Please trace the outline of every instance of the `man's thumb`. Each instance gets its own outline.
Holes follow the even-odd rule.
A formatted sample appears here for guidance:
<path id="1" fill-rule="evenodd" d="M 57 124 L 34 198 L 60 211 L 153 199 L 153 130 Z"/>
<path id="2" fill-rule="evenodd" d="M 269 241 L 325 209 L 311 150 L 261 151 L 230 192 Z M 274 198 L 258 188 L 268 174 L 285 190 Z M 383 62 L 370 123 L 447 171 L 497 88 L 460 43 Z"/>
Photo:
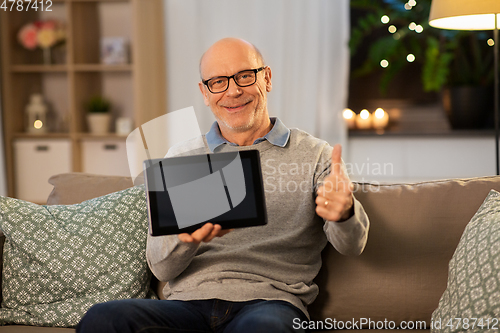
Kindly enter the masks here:
<path id="1" fill-rule="evenodd" d="M 335 174 L 340 174 L 341 170 L 342 161 L 341 159 L 342 151 L 342 147 L 340 144 L 336 144 L 333 149 L 332 154 L 332 172 Z"/>

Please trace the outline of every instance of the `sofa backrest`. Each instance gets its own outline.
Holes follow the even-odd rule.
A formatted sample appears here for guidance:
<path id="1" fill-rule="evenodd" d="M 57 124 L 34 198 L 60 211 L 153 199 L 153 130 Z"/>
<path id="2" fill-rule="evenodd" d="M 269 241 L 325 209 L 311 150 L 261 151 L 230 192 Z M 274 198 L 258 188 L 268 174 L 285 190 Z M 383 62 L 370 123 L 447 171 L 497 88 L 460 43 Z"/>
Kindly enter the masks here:
<path id="1" fill-rule="evenodd" d="M 49 183 L 53 185 L 54 187 L 47 200 L 47 205 L 60 204 L 73 204 L 125 189 L 133 186 L 132 179 L 129 177 L 111 176 L 105 176 L 82 173 L 66 173 L 53 176 L 49 179 Z"/>
<path id="2" fill-rule="evenodd" d="M 320 294 L 309 310 L 315 319 L 334 318 L 345 321 L 364 318 L 376 321 L 392 320 L 398 323 L 405 321 L 425 320 L 429 326 L 432 312 L 438 306 L 438 302 L 446 287 L 447 281 L 448 264 L 467 224 L 492 188 L 500 191 L 500 176 L 468 179 L 435 181 L 412 184 L 388 185 L 355 184 L 355 196 L 363 205 L 370 219 L 371 226 L 365 251 L 359 257 L 346 257 L 339 254 L 330 245 L 323 251 L 323 266 L 316 280 L 320 288 Z"/>
<path id="3" fill-rule="evenodd" d="M 323 266 L 316 280 L 320 288 L 320 294 L 309 310 L 313 319 L 330 318 L 345 320 L 368 318 L 375 320 L 425 320 L 429 324 L 432 311 L 437 307 L 439 299 L 446 287 L 448 263 L 468 222 L 482 203 L 491 188 L 500 191 L 500 176 L 468 179 L 435 181 L 413 184 L 379 185 L 355 183 L 355 196 L 363 205 L 370 219 L 371 225 L 367 245 L 364 253 L 357 257 L 346 257 L 339 254 L 329 244 L 323 252 Z M 48 199 L 48 204 L 72 204 L 133 186 L 131 179 L 126 177 L 101 176 L 78 173 L 70 173 L 53 176 L 49 182 L 55 186 Z M 5 237 L 0 237 L 1 246 Z"/>

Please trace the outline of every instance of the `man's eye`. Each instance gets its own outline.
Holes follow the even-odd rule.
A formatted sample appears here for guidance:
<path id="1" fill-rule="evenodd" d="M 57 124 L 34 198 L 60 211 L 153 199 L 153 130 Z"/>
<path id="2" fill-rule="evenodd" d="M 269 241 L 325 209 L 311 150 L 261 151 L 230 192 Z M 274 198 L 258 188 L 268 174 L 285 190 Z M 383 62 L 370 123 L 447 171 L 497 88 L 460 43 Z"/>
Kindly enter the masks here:
<path id="1" fill-rule="evenodd" d="M 225 80 L 221 79 L 216 80 L 212 81 L 212 85 L 219 85 L 223 84 Z"/>

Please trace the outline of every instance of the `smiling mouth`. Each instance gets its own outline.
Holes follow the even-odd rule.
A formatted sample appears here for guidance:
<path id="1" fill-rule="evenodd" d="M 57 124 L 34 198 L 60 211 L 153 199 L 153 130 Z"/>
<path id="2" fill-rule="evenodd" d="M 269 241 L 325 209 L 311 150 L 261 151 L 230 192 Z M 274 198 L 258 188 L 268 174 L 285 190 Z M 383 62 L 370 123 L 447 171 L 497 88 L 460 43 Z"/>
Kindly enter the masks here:
<path id="1" fill-rule="evenodd" d="M 250 102 L 247 102 L 243 104 L 235 106 L 224 106 L 225 109 L 231 112 L 238 111 L 242 109 L 252 101 L 248 101 Z"/>

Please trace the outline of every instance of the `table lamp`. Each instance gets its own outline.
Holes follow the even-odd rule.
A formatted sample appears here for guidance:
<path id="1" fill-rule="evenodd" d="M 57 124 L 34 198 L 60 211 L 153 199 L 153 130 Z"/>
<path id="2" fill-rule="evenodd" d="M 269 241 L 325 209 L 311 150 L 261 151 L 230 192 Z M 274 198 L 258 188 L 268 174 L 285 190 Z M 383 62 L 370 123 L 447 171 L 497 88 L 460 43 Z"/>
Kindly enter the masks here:
<path id="1" fill-rule="evenodd" d="M 499 45 L 498 30 L 500 26 L 500 0 L 433 0 L 431 6 L 429 21 L 430 25 L 436 28 L 456 30 L 494 30 L 494 73 L 495 79 L 494 106 L 495 136 L 496 158 L 496 169 L 497 175 L 500 175 L 499 140 L 499 68 Z"/>

